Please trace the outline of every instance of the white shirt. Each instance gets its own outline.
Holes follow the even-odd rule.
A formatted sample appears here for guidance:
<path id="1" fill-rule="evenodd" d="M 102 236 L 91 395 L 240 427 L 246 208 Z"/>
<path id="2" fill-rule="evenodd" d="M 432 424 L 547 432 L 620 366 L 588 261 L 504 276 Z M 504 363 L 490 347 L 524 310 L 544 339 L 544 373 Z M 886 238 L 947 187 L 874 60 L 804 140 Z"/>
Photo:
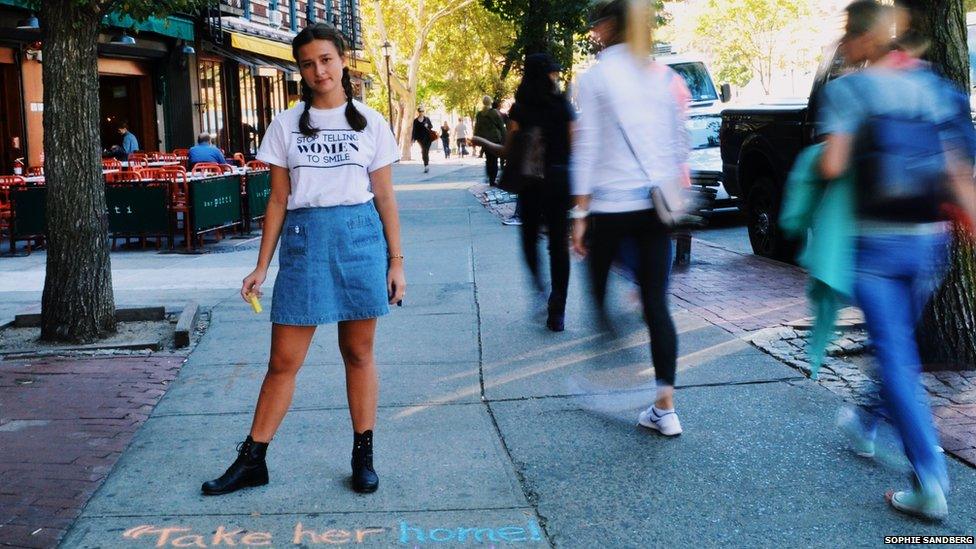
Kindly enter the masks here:
<path id="1" fill-rule="evenodd" d="M 465 123 L 461 122 L 456 126 L 455 131 L 455 139 L 466 139 L 468 136 L 468 128 Z"/>
<path id="2" fill-rule="evenodd" d="M 573 195 L 581 196 L 592 195 L 590 211 L 608 213 L 644 210 L 653 207 L 650 197 L 650 189 L 659 186 L 670 204 L 680 204 L 681 183 L 684 179 L 690 146 L 684 115 L 688 94 L 682 78 L 666 66 L 656 63 L 642 66 L 623 44 L 604 49 L 598 56 L 598 63 L 578 78 L 577 99 L 580 112 L 573 135 L 571 161 L 571 187 Z"/>
<path id="3" fill-rule="evenodd" d="M 369 174 L 400 160 L 400 153 L 388 123 L 379 112 L 355 100 L 354 105 L 366 118 L 368 126 L 361 132 L 353 131 L 345 116 L 346 104 L 332 109 L 310 108 L 310 124 L 319 130 L 315 136 L 307 137 L 299 131 L 299 120 L 305 105 L 301 102 L 277 115 L 270 125 L 259 148 L 257 159 L 289 170 L 291 189 L 287 205 L 288 210 L 304 208 L 363 204 L 373 199 Z"/>

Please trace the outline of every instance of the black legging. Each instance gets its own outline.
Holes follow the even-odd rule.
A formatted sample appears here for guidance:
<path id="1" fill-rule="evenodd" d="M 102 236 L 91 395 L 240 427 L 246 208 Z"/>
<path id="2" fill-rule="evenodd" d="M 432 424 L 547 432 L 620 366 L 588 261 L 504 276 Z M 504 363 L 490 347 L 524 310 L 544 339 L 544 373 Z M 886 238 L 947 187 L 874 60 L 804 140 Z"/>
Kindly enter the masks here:
<path id="1" fill-rule="evenodd" d="M 418 141 L 421 147 L 422 157 L 423 163 L 425 167 L 429 165 L 429 157 L 430 149 L 433 141 Z"/>
<path id="2" fill-rule="evenodd" d="M 499 157 L 486 150 L 485 149 L 486 167 L 488 180 L 490 185 L 495 185 L 497 179 L 499 168 Z"/>
<path id="3" fill-rule="evenodd" d="M 671 240 L 667 230 L 657 219 L 652 210 L 633 212 L 591 214 L 587 239 L 589 250 L 589 264 L 591 288 L 597 306 L 603 314 L 609 271 L 623 240 L 629 238 L 637 248 L 637 280 L 640 290 L 644 319 L 650 331 L 652 360 L 659 385 L 674 386 L 677 355 L 677 335 L 668 305 L 667 291 L 670 272 Z"/>
<path id="4" fill-rule="evenodd" d="M 548 177 L 544 183 L 525 189 L 519 194 L 518 203 L 522 222 L 521 236 L 524 259 L 539 290 L 543 288 L 539 266 L 538 239 L 541 222 L 545 221 L 548 227 L 548 246 L 552 284 L 552 289 L 549 299 L 549 313 L 563 315 L 565 311 L 570 271 L 568 240 L 568 222 L 567 213 L 570 201 L 566 176 L 562 175 L 558 177 Z"/>

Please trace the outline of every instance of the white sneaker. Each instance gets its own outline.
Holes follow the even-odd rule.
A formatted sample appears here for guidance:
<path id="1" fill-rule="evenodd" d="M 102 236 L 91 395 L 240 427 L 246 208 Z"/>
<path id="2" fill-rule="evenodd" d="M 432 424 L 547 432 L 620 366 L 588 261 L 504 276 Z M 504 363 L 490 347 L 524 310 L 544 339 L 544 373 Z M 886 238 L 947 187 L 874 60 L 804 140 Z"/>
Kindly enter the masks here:
<path id="1" fill-rule="evenodd" d="M 643 427 L 659 431 L 662 435 L 669 436 L 674 436 L 682 434 L 682 428 L 677 415 L 673 410 L 669 411 L 660 411 L 653 405 L 640 413 L 638 419 L 638 424 Z"/>

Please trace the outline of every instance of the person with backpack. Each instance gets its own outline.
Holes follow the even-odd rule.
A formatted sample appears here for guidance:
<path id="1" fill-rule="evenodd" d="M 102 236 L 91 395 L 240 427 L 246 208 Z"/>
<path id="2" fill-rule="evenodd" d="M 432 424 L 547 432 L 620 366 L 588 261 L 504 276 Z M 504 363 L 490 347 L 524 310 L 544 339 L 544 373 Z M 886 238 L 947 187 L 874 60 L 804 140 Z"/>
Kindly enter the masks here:
<path id="1" fill-rule="evenodd" d="M 960 99 L 961 93 L 915 56 L 904 48 L 892 47 L 890 37 L 896 11 L 873 0 L 859 0 L 846 7 L 847 21 L 841 48 L 848 65 L 868 67 L 828 83 L 822 93 L 818 122 L 825 140 L 819 169 L 825 180 L 835 180 L 850 172 L 854 178 L 855 197 L 854 298 L 863 311 L 878 360 L 882 399 L 915 473 L 913 488 L 888 492 L 886 500 L 898 511 L 940 521 L 947 516 L 949 483 L 944 456 L 938 451 L 938 438 L 920 382 L 921 360 L 915 339 L 915 324 L 941 280 L 948 257 L 949 234 L 943 208 L 954 202 L 971 210 L 973 197 L 972 132 L 968 103 Z M 858 448 L 872 449 L 877 418 L 864 413 L 858 422 L 846 426 L 855 429 Z"/>
<path id="2" fill-rule="evenodd" d="M 521 218 L 521 244 L 524 258 L 541 301 L 546 300 L 547 318 L 545 327 L 554 332 L 562 332 L 565 328 L 565 312 L 570 273 L 568 212 L 570 205 L 568 174 L 571 128 L 576 113 L 556 84 L 562 68 L 548 53 L 535 53 L 525 58 L 523 78 L 515 94 L 515 102 L 509 112 L 510 123 L 505 146 L 477 136 L 473 140 L 490 154 L 508 158 L 519 157 L 518 161 L 508 163 L 507 173 L 503 173 L 502 180 L 519 179 L 518 205 Z M 538 238 L 543 220 L 548 228 L 548 247 L 550 263 L 551 289 L 547 299 L 539 265 Z"/>
<path id="3" fill-rule="evenodd" d="M 638 416 L 638 424 L 667 436 L 681 435 L 683 429 L 675 411 L 673 399 L 677 356 L 677 335 L 668 304 L 668 285 L 671 265 L 672 245 L 668 218 L 669 204 L 677 209 L 681 201 L 691 146 L 684 119 L 690 95 L 683 79 L 670 68 L 651 59 L 652 11 L 649 0 L 616 0 L 599 2 L 590 15 L 591 36 L 605 48 L 599 53 L 597 63 L 580 76 L 577 87 L 580 116 L 573 140 L 572 189 L 576 204 L 571 213 L 573 220 L 573 249 L 588 260 L 593 298 L 606 328 L 611 328 L 605 302 L 610 268 L 623 242 L 633 241 L 637 255 L 637 281 L 640 288 L 643 315 L 651 340 L 651 351 L 657 386 L 656 401 Z"/>

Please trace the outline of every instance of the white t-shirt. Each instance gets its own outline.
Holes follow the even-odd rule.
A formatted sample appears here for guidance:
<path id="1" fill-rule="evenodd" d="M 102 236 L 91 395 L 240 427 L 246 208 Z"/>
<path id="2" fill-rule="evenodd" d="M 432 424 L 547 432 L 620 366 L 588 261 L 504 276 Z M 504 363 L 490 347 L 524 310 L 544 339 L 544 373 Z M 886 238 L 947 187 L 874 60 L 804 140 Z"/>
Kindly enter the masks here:
<path id="1" fill-rule="evenodd" d="M 320 131 L 313 137 L 306 137 L 299 131 L 299 121 L 305 104 L 301 102 L 277 115 L 269 126 L 256 156 L 257 159 L 289 170 L 291 189 L 287 205 L 288 210 L 303 208 L 363 204 L 373 199 L 368 174 L 400 160 L 399 150 L 388 123 L 380 113 L 356 100 L 355 107 L 366 117 L 367 125 L 363 131 L 357 132 L 351 128 L 345 117 L 346 104 L 333 109 L 310 108 L 310 123 Z"/>

